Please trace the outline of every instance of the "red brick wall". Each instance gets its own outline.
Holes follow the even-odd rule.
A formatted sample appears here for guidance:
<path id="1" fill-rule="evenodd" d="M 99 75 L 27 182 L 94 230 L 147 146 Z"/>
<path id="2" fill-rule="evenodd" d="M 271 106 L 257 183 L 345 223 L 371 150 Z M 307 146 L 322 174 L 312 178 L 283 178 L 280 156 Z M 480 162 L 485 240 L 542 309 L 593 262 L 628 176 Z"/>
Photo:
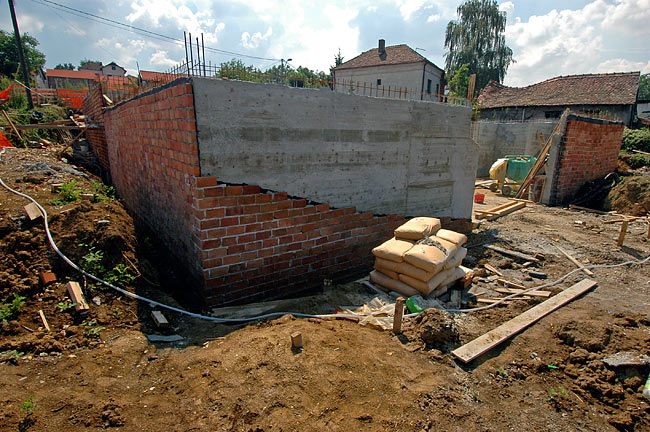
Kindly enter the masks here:
<path id="1" fill-rule="evenodd" d="M 284 192 L 265 191 L 258 186 L 218 184 L 216 177 L 200 177 L 200 171 L 192 86 L 188 80 L 178 80 L 105 110 L 105 126 L 112 179 L 120 197 L 138 221 L 148 226 L 196 279 L 187 285 L 196 289 L 201 300 L 210 305 L 248 302 L 284 296 L 309 290 L 321 285 L 323 279 L 340 279 L 368 271 L 373 261 L 371 249 L 393 235 L 394 229 L 405 221 L 405 216 L 376 216 L 371 213 L 361 213 L 352 208 L 334 209 L 329 206 L 289 196 Z M 460 230 L 467 226 L 467 221 L 453 221 L 444 219 L 445 226 Z"/>
<path id="2" fill-rule="evenodd" d="M 200 258 L 192 239 L 194 231 L 192 206 L 193 200 L 191 190 L 192 179 L 199 174 L 198 149 L 192 87 L 188 80 L 179 80 L 169 85 L 160 87 L 117 105 L 105 111 L 105 126 L 112 180 L 121 199 L 137 220 L 150 228 L 176 257 L 186 263 L 189 270 L 200 280 Z"/>
<path id="3" fill-rule="evenodd" d="M 89 91 L 83 101 L 82 110 L 83 114 L 90 117 L 93 123 L 100 128 L 90 128 L 85 130 L 85 136 L 102 167 L 107 170 L 110 170 L 110 166 L 107 149 L 104 128 L 104 112 L 103 107 L 105 106 L 103 96 L 101 84 L 95 84 Z"/>
<path id="4" fill-rule="evenodd" d="M 205 298 L 209 305 L 259 300 L 307 290 L 321 285 L 323 279 L 338 279 L 368 270 L 373 263 L 371 249 L 393 235 L 394 229 L 405 221 L 404 216 L 375 216 L 371 213 L 359 213 L 353 208 L 332 209 L 326 204 L 310 203 L 306 200 L 288 197 L 287 193 L 262 191 L 259 186 L 232 186 L 218 184 L 215 177 L 195 178 L 193 185 L 194 224 L 197 228 L 194 239 L 202 254 Z"/>
<path id="5" fill-rule="evenodd" d="M 581 186 L 587 182 L 601 178 L 616 169 L 618 156 L 620 150 L 624 125 L 620 122 L 597 119 L 572 114 L 567 117 L 566 131 L 562 139 L 559 161 L 559 167 L 555 169 L 552 194 L 554 195 L 553 203 L 563 203 L 571 199 Z"/>

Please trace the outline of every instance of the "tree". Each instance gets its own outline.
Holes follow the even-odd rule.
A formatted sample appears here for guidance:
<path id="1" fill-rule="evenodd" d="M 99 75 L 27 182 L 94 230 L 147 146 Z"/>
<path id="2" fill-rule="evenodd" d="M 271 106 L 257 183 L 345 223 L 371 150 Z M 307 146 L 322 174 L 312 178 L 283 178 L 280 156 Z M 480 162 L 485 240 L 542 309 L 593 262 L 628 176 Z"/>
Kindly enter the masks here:
<path id="1" fill-rule="evenodd" d="M 66 63 L 62 64 L 57 64 L 54 68 L 54 69 L 61 70 L 73 70 L 76 68 L 70 63 Z"/>
<path id="2" fill-rule="evenodd" d="M 460 67 L 449 81 L 449 86 L 453 94 L 464 98 L 467 96 L 469 84 L 469 62 Z"/>
<path id="3" fill-rule="evenodd" d="M 496 0 L 468 0 L 457 8 L 458 20 L 449 21 L 446 30 L 445 47 L 449 51 L 445 54 L 446 62 L 446 74 L 453 77 L 458 69 L 469 63 L 469 73 L 477 75 L 475 88 L 480 91 L 491 79 L 501 83 L 505 77 L 509 65 L 514 62 L 511 49 L 505 43 L 506 13 L 499 11 Z"/>
<path id="4" fill-rule="evenodd" d="M 82 69 L 85 66 L 89 64 L 95 64 L 99 66 L 103 65 L 102 64 L 102 62 L 97 60 L 94 60 L 84 59 L 80 61 L 80 64 L 78 69 Z"/>
<path id="5" fill-rule="evenodd" d="M 650 73 L 645 74 L 641 74 L 640 79 L 638 93 L 638 100 L 650 100 Z"/>
<path id="6" fill-rule="evenodd" d="M 11 76 L 19 70 L 19 60 L 18 51 L 13 32 L 7 32 L 0 29 L 0 74 Z M 34 72 L 38 71 L 45 63 L 45 55 L 37 49 L 39 42 L 27 33 L 20 35 L 26 62 L 29 71 Z"/>

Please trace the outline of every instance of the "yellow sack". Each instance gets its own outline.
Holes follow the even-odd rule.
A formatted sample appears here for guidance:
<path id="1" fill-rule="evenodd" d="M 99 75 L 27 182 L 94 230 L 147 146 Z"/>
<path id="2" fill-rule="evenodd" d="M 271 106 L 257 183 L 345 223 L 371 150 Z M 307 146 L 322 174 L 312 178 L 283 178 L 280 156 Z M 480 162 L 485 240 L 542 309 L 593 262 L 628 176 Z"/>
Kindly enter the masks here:
<path id="1" fill-rule="evenodd" d="M 452 268 L 457 267 L 460 265 L 467 254 L 467 249 L 463 247 L 462 247 L 458 249 L 458 250 L 454 255 L 447 260 L 444 266 L 444 270 Z"/>
<path id="2" fill-rule="evenodd" d="M 406 252 L 412 248 L 414 243 L 410 241 L 402 240 L 391 238 L 379 246 L 375 247 L 372 252 L 375 257 L 380 258 L 399 263 L 403 261 L 403 257 Z"/>
<path id="3" fill-rule="evenodd" d="M 370 280 L 375 283 L 385 288 L 399 293 L 407 297 L 419 294 L 417 290 L 398 280 L 394 280 L 378 271 L 375 270 L 370 273 Z"/>
<path id="4" fill-rule="evenodd" d="M 467 242 L 467 238 L 464 234 L 455 232 L 450 230 L 440 229 L 436 234 L 436 236 L 443 239 L 453 243 L 459 246 L 461 246 Z"/>
<path id="5" fill-rule="evenodd" d="M 441 228 L 440 220 L 436 218 L 424 217 L 418 217 L 411 219 L 404 224 L 397 228 L 394 232 L 396 238 L 400 239 L 415 240 L 419 240 L 434 234 Z"/>
<path id="6" fill-rule="evenodd" d="M 378 266 L 377 262 L 376 261 L 374 268 L 378 271 L 386 275 L 395 280 L 398 280 L 398 273 L 394 271 L 384 268 Z"/>
<path id="7" fill-rule="evenodd" d="M 402 263 L 398 263 L 380 258 L 376 258 L 374 268 L 379 270 L 382 271 L 386 270 L 399 273 L 399 268 Z"/>
<path id="8" fill-rule="evenodd" d="M 425 296 L 427 296 L 449 277 L 454 273 L 454 268 L 449 270 L 445 270 L 440 272 L 434 276 L 427 282 L 423 282 L 404 274 L 399 274 L 399 279 L 403 282 L 416 289 Z"/>
<path id="9" fill-rule="evenodd" d="M 412 265 L 407 262 L 403 262 L 398 264 L 397 263 L 398 270 L 397 268 L 397 273 L 404 274 L 421 281 L 426 282 L 432 278 L 436 274 L 419 268 Z"/>

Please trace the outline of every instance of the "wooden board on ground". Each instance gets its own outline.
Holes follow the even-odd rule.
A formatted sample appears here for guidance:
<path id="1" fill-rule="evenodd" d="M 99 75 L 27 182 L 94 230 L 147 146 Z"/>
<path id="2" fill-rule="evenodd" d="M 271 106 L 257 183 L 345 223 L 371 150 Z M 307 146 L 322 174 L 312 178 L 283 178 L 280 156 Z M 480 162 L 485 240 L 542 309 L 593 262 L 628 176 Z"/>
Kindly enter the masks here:
<path id="1" fill-rule="evenodd" d="M 46 318 L 42 310 L 39 310 L 38 312 L 43 325 L 47 332 L 51 331 L 50 330 L 50 328 Z"/>
<path id="2" fill-rule="evenodd" d="M 542 297 L 549 298 L 552 292 L 548 291 L 534 290 L 526 292 L 526 296 Z M 523 289 L 511 288 L 497 288 L 493 290 L 503 294 L 513 294 L 520 293 L 524 291 Z"/>
<path id="3" fill-rule="evenodd" d="M 513 301 L 518 300 L 530 300 L 531 298 L 532 297 L 523 296 L 520 296 L 509 299 L 504 300 L 500 298 L 477 298 L 477 303 L 482 303 L 491 304 L 496 303 L 502 300 L 503 305 L 504 304 L 509 304 Z"/>
<path id="4" fill-rule="evenodd" d="M 39 208 L 33 202 L 24 206 L 24 210 L 27 215 L 31 221 L 33 221 L 43 216 Z"/>
<path id="5" fill-rule="evenodd" d="M 494 273 L 499 276 L 503 277 L 503 273 L 502 273 L 497 269 L 491 265 L 489 264 L 484 264 L 484 268 L 493 273 Z"/>
<path id="6" fill-rule="evenodd" d="M 506 255 L 512 256 L 521 259 L 525 261 L 531 261 L 539 264 L 539 259 L 536 258 L 530 255 L 507 249 L 502 248 L 492 245 L 487 245 L 486 248 L 490 249 L 496 252 Z"/>
<path id="7" fill-rule="evenodd" d="M 578 267 L 582 269 L 586 274 L 590 276 L 594 274 L 591 270 L 587 269 L 582 263 L 572 256 L 562 248 L 556 245 L 556 248 L 571 261 Z"/>
<path id="8" fill-rule="evenodd" d="M 492 221 L 525 207 L 527 202 L 519 201 L 509 201 L 509 202 L 487 210 L 475 210 L 476 215 L 476 219 L 486 219 Z"/>
<path id="9" fill-rule="evenodd" d="M 72 300 L 75 304 L 75 311 L 81 312 L 88 311 L 89 307 L 84 297 L 80 285 L 76 282 L 72 281 L 67 283 L 67 288 L 68 292 Z"/>
<path id="10" fill-rule="evenodd" d="M 468 363 L 485 353 L 539 320 L 597 285 L 596 281 L 588 279 L 584 279 L 571 287 L 526 311 L 496 328 L 464 345 L 453 351 L 451 354 L 464 363 Z"/>
<path id="11" fill-rule="evenodd" d="M 168 327 L 169 323 L 165 316 L 164 316 L 162 312 L 158 311 L 152 311 L 151 314 L 152 318 L 154 322 L 158 328 L 164 328 Z"/>

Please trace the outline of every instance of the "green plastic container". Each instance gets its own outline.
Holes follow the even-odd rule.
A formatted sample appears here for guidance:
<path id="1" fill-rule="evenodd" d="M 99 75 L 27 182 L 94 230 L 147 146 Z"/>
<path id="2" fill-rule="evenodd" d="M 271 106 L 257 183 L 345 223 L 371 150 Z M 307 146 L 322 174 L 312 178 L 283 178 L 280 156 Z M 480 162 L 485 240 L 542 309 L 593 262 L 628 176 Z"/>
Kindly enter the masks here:
<path id="1" fill-rule="evenodd" d="M 522 155 L 507 155 L 504 157 L 508 160 L 506 176 L 510 179 L 518 183 L 522 183 L 526 177 L 528 173 L 536 162 L 536 158 L 532 156 Z"/>

